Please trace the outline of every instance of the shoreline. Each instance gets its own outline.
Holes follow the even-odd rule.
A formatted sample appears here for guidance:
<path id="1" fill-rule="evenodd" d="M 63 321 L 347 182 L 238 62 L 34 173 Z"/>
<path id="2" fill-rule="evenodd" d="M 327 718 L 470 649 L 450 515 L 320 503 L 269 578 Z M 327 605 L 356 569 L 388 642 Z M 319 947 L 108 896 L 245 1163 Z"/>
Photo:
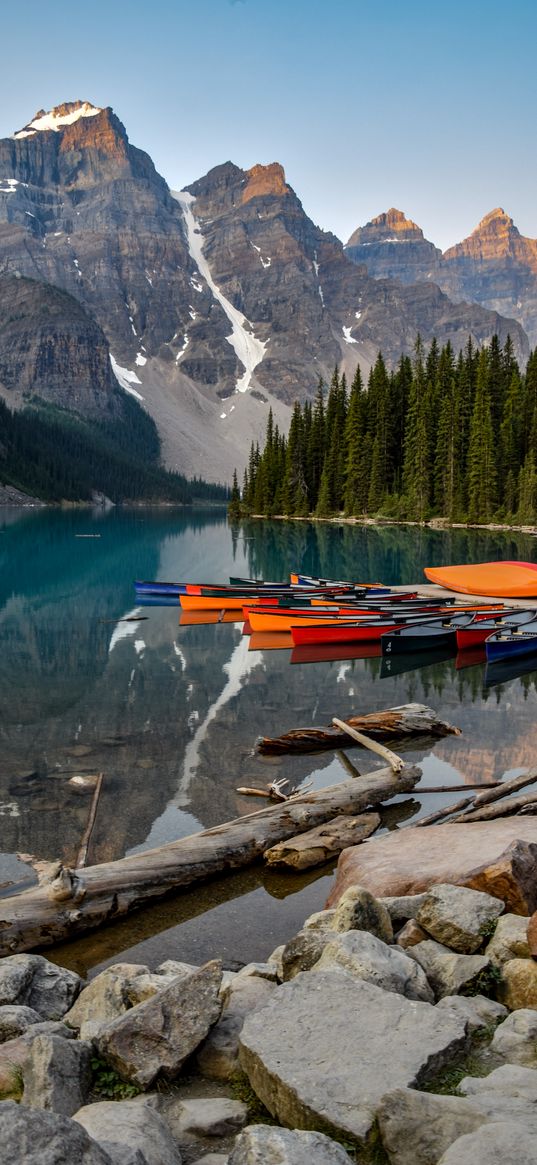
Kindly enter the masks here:
<path id="1" fill-rule="evenodd" d="M 518 532 L 537 537 L 537 525 L 513 525 L 498 523 L 451 522 L 447 519 L 441 518 L 433 518 L 423 521 L 409 520 L 379 517 L 375 518 L 366 517 L 362 518 L 348 517 L 341 515 L 326 518 L 309 515 L 305 517 L 294 515 L 272 515 L 268 517 L 262 514 L 250 514 L 235 518 L 230 518 L 230 522 L 252 520 L 302 522 L 336 524 L 353 526 L 376 527 L 384 527 L 388 526 L 425 528 L 442 531 L 450 529 L 479 530 L 498 532 Z"/>

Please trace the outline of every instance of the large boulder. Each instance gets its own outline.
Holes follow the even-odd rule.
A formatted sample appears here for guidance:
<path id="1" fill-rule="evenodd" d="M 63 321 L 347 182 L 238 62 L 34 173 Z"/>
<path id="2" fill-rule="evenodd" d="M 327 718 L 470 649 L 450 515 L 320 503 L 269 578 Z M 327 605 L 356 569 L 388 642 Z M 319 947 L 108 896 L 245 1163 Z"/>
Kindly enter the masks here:
<path id="1" fill-rule="evenodd" d="M 149 968 L 141 965 L 119 963 L 112 965 L 99 974 L 86 986 L 65 1016 L 65 1022 L 78 1029 L 81 1038 L 92 1038 L 98 1034 L 102 1027 L 126 1012 L 132 1005 L 129 994 L 131 988 L 136 979 L 149 973 Z"/>
<path id="2" fill-rule="evenodd" d="M 460 1138 L 452 1144 L 439 1160 L 437 1165 L 535 1165 L 535 1135 L 514 1121 L 488 1123 L 476 1131 Z"/>
<path id="3" fill-rule="evenodd" d="M 495 1069 L 487 1077 L 465 1077 L 459 1085 L 459 1091 L 465 1096 L 491 1120 L 517 1120 L 526 1125 L 531 1123 L 534 1133 L 537 1133 L 537 1071 L 527 1067 L 508 1064 Z"/>
<path id="4" fill-rule="evenodd" d="M 13 1102 L 0 1103 L 0 1140 L 2 1165 L 12 1165 L 16 1162 L 22 1162 L 26 1165 L 83 1165 L 112 1165 L 111 1159 L 98 1143 L 94 1141 L 82 1127 L 73 1120 L 55 1113 L 29 1109 Z"/>
<path id="5" fill-rule="evenodd" d="M 62 1018 L 72 1005 L 84 984 L 83 980 L 75 973 L 60 967 L 37 955 L 21 954 L 6 957 L 0 961 L 0 1005 L 22 1004 L 33 1009 L 45 1020 L 57 1020 Z"/>
<path id="6" fill-rule="evenodd" d="M 437 1008 L 441 1010 L 448 1008 L 467 1020 L 469 1034 L 474 1035 L 486 1034 L 507 1017 L 508 1011 L 503 1005 L 485 996 L 478 994 L 469 997 L 458 995 L 443 996 L 437 1003 Z"/>
<path id="7" fill-rule="evenodd" d="M 416 921 L 430 936 L 453 950 L 466 954 L 474 954 L 484 945 L 485 937 L 495 925 L 504 908 L 503 902 L 487 894 L 464 887 L 447 884 L 437 884 L 432 887 L 418 911 Z"/>
<path id="8" fill-rule="evenodd" d="M 319 960 L 312 969 L 313 973 L 342 969 L 358 979 L 365 980 L 387 991 L 399 993 L 407 998 L 434 1003 L 434 996 L 425 974 L 417 962 L 412 959 L 396 946 L 389 946 L 367 931 L 350 931 L 334 937 L 333 941 L 326 946 Z"/>
<path id="9" fill-rule="evenodd" d="M 416 918 L 418 912 L 426 897 L 426 893 L 401 896 L 386 896 L 378 899 L 387 909 L 393 924 L 395 922 L 400 923 Z"/>
<path id="10" fill-rule="evenodd" d="M 529 949 L 527 931 L 527 918 L 511 913 L 506 913 L 499 918 L 493 935 L 485 950 L 487 956 L 495 966 L 501 967 L 507 962 L 515 958 L 529 958 Z"/>
<path id="11" fill-rule="evenodd" d="M 287 982 L 301 972 L 309 970 L 320 958 L 324 949 L 332 940 L 334 936 L 332 929 L 322 927 L 303 929 L 285 944 L 282 954 L 282 979 Z"/>
<path id="12" fill-rule="evenodd" d="M 353 930 L 367 931 L 385 943 L 393 943 L 393 929 L 390 915 L 385 905 L 377 901 L 373 895 L 366 889 L 360 886 L 352 886 L 344 893 L 338 902 L 331 925 L 336 932 L 343 932 Z"/>
<path id="13" fill-rule="evenodd" d="M 343 851 L 338 863 L 336 884 L 329 897 L 328 906 L 335 906 L 346 889 L 355 883 L 364 886 L 377 897 L 414 895 L 437 883 L 458 884 L 486 892 L 502 900 L 510 912 L 529 915 L 537 908 L 537 818 L 514 818 L 496 821 L 472 823 L 471 828 L 464 824 L 433 825 L 425 829 L 410 827 Z"/>
<path id="14" fill-rule="evenodd" d="M 199 1045 L 219 1016 L 221 1008 L 219 990 L 222 974 L 220 961 L 213 960 L 188 976 L 179 976 L 161 991 L 145 1002 L 134 1007 L 109 1025 L 97 1038 L 97 1046 L 100 1054 L 125 1080 L 146 1088 L 161 1074 L 171 1079 L 177 1074 L 185 1061 Z"/>
<path id="15" fill-rule="evenodd" d="M 495 1032 L 491 1047 L 493 1051 L 509 1063 L 530 1068 L 537 1068 L 537 1011 L 533 1009 L 521 1009 L 513 1012 L 501 1025 L 499 1029 Z"/>
<path id="16" fill-rule="evenodd" d="M 24 1067 L 24 1104 L 34 1108 L 50 1110 L 70 1117 L 87 1101 L 91 1086 L 91 1068 L 92 1046 L 86 1042 L 66 1039 L 59 1036 L 42 1034 L 32 1041 L 29 1055 Z"/>
<path id="17" fill-rule="evenodd" d="M 229 1165 L 350 1165 L 350 1158 L 343 1148 L 324 1134 L 317 1132 L 294 1131 L 262 1125 L 251 1125 L 243 1131 L 237 1139 L 229 1160 Z"/>
<path id="18" fill-rule="evenodd" d="M 241 1035 L 240 1060 L 253 1088 L 270 1112 L 284 1125 L 299 1128 L 319 1128 L 334 1136 L 344 1137 L 363 1146 L 370 1140 L 378 1107 L 383 1095 L 397 1087 L 420 1086 L 460 1055 L 466 1044 L 466 1021 L 449 1013 L 442 1015 L 431 1004 L 412 1001 L 341 972 L 328 971 L 301 975 L 280 987 L 267 1005 L 247 1017 Z"/>
<path id="19" fill-rule="evenodd" d="M 415 1089 L 399 1088 L 383 1096 L 378 1109 L 378 1120 L 381 1139 L 391 1165 L 435 1165 L 442 1153 L 458 1138 L 479 1128 L 487 1119 L 482 1112 L 469 1101 L 459 1097 L 422 1092 Z"/>
<path id="20" fill-rule="evenodd" d="M 5 1005 L 0 1008 L 0 1043 L 16 1038 L 24 1033 L 33 1025 L 41 1021 L 41 1016 L 32 1008 L 22 1005 Z"/>
<path id="21" fill-rule="evenodd" d="M 516 1010 L 522 1008 L 537 1008 L 537 962 L 532 959 L 516 958 L 504 964 L 502 971 L 502 980 L 500 992 L 500 997 L 503 1003 L 511 1010 Z"/>
<path id="22" fill-rule="evenodd" d="M 225 1003 L 221 1017 L 211 1029 L 196 1053 L 196 1064 L 202 1075 L 210 1079 L 230 1080 L 239 1068 L 239 1039 L 245 1017 L 248 1013 L 265 1004 L 276 989 L 276 984 L 256 975 L 245 975 L 241 973 L 234 976 L 222 995 Z"/>
<path id="23" fill-rule="evenodd" d="M 181 1155 L 173 1137 L 166 1123 L 153 1107 L 128 1101 L 96 1102 L 80 1108 L 74 1115 L 73 1119 L 116 1161 L 119 1149 L 127 1148 L 133 1154 L 138 1153 L 145 1165 L 181 1165 Z"/>
<path id="24" fill-rule="evenodd" d="M 444 996 L 480 991 L 491 968 L 490 961 L 485 956 L 460 954 L 433 940 L 426 940 L 407 949 L 407 957 L 414 959 L 420 964 L 433 990 L 436 999 L 440 999 Z"/>

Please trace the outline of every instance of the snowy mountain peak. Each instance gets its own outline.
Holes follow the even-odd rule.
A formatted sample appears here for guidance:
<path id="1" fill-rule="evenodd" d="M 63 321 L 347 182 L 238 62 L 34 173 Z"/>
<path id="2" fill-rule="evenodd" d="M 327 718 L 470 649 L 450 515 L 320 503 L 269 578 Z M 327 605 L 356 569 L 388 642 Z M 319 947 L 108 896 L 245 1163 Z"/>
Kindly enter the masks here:
<path id="1" fill-rule="evenodd" d="M 49 111 L 39 110 L 31 121 L 12 136 L 17 139 L 33 136 L 38 132 L 49 131 L 57 132 L 65 126 L 70 125 L 82 118 L 93 117 L 102 112 L 101 107 L 96 107 L 88 102 L 77 101 L 64 103 Z"/>

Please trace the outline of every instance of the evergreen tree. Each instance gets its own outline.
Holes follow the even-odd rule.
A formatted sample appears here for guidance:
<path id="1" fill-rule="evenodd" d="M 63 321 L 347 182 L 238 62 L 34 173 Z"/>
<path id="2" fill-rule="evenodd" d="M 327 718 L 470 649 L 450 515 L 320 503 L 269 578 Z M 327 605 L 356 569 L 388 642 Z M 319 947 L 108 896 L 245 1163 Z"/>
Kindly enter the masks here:
<path id="1" fill-rule="evenodd" d="M 496 496 L 496 473 L 491 403 L 489 392 L 489 365 L 487 349 L 483 349 L 479 355 L 475 398 L 470 429 L 470 436 L 468 454 L 468 513 L 470 521 L 489 521 L 494 511 Z"/>

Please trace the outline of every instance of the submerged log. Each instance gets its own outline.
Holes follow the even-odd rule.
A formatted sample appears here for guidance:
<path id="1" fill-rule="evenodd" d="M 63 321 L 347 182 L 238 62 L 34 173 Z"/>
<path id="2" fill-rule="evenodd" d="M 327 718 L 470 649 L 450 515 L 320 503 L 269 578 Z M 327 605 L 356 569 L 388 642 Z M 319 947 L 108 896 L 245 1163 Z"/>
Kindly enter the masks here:
<path id="1" fill-rule="evenodd" d="M 345 848 L 358 844 L 373 834 L 380 824 L 380 816 L 376 813 L 366 813 L 352 817 L 341 815 L 331 821 L 288 840 L 280 842 L 265 851 L 264 857 L 268 865 L 300 871 L 325 863 L 336 856 Z"/>
<path id="2" fill-rule="evenodd" d="M 345 719 L 346 724 L 359 732 L 364 732 L 375 740 L 391 740 L 422 735 L 440 737 L 450 734 L 460 735 L 459 729 L 438 718 L 432 708 L 419 704 L 409 704 L 391 709 L 361 716 L 350 716 Z M 313 727 L 296 729 L 276 738 L 261 737 L 257 743 L 257 751 L 263 755 L 276 755 L 286 753 L 305 753 L 351 746 L 352 741 L 347 733 L 337 727 L 327 726 L 320 728 Z"/>
<path id="3" fill-rule="evenodd" d="M 79 934 L 115 919 L 176 888 L 190 886 L 221 872 L 246 866 L 260 858 L 269 847 L 343 814 L 354 814 L 413 788 L 422 776 L 420 768 L 407 766 L 398 775 L 385 768 L 331 787 L 306 793 L 294 799 L 244 816 L 161 847 L 112 862 L 74 872 L 58 864 L 49 863 L 40 884 L 12 897 L 0 900 L 0 956 L 31 950 Z"/>
<path id="4" fill-rule="evenodd" d="M 424 827 L 439 822 L 454 813 L 467 809 L 469 805 L 473 803 L 473 798 L 469 797 L 461 800 L 451 805 L 443 807 L 425 817 L 421 818 L 413 824 L 413 827 Z"/>
<path id="5" fill-rule="evenodd" d="M 499 783 L 494 789 L 488 788 L 477 796 L 474 803 L 476 810 L 484 805 L 495 801 L 504 797 L 509 793 L 513 793 L 526 786 L 537 782 L 537 769 L 535 768 L 527 773 Z"/>
<path id="6" fill-rule="evenodd" d="M 447 824 L 474 822 L 491 820 L 503 817 L 511 816 L 527 805 L 535 803 L 536 797 L 535 791 L 515 797 L 503 801 L 485 805 L 480 808 L 461 813 L 457 817 L 450 820 Z"/>

